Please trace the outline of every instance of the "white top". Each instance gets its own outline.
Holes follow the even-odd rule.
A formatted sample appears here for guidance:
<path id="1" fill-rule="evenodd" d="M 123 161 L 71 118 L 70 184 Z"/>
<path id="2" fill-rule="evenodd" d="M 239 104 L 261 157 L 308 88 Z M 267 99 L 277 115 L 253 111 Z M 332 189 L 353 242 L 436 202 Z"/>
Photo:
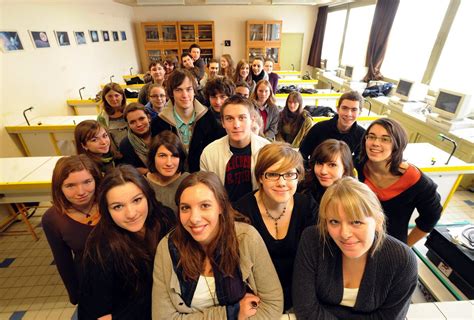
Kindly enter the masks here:
<path id="1" fill-rule="evenodd" d="M 218 305 L 218 301 L 215 290 L 215 277 L 206 277 L 201 275 L 198 280 L 197 286 L 191 303 L 191 307 L 196 309 L 202 311 L 207 308 L 214 306 L 214 300 Z"/>
<path id="2" fill-rule="evenodd" d="M 340 305 L 346 306 L 349 307 L 354 307 L 358 293 L 359 288 L 344 288 L 342 300 L 341 299 Z"/>

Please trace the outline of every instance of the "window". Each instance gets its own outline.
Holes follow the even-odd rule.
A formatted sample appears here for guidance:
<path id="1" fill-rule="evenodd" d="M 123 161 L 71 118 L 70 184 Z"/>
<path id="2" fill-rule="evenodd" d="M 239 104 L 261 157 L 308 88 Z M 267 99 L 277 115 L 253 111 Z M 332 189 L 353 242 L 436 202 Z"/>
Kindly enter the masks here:
<path id="1" fill-rule="evenodd" d="M 471 45 L 466 44 L 469 40 L 469 30 L 474 30 L 474 21 L 472 14 L 474 11 L 474 1 L 467 1 L 463 0 L 460 5 L 451 28 L 434 73 L 430 86 L 436 89 L 441 88 L 451 89 L 460 92 L 474 94 L 474 87 L 472 79 L 474 76 L 474 62 L 473 64 L 474 51 Z"/>
<path id="2" fill-rule="evenodd" d="M 421 81 L 423 76 L 448 5 L 450 0 L 419 0 L 415 1 L 411 0 L 401 0 L 390 34 L 385 58 L 381 68 L 381 73 L 386 77 L 397 80 L 401 77 L 416 81 Z"/>
<path id="3" fill-rule="evenodd" d="M 337 69 L 339 65 L 339 54 L 342 41 L 347 10 L 336 10 L 338 11 L 329 12 L 328 14 L 325 32 L 323 45 L 322 52 L 322 59 L 327 59 L 327 64 L 326 69 L 331 70 Z"/>
<path id="4" fill-rule="evenodd" d="M 342 65 L 352 65 L 358 67 L 365 66 L 366 55 L 367 53 L 367 48 L 373 17 L 375 9 L 375 5 L 351 8 L 349 12 L 349 16 L 342 57 L 341 62 Z"/>

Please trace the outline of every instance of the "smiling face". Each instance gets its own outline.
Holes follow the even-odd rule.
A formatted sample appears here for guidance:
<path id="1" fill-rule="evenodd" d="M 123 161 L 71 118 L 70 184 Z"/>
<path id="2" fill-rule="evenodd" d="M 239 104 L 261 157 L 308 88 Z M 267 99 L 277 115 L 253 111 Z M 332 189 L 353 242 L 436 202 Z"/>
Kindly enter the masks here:
<path id="1" fill-rule="evenodd" d="M 264 69 L 268 74 L 272 72 L 273 70 L 273 62 L 271 61 L 265 61 L 264 65 Z"/>
<path id="2" fill-rule="evenodd" d="M 229 65 L 227 60 L 225 58 L 221 58 L 220 61 L 220 66 L 222 69 L 226 69 Z"/>
<path id="3" fill-rule="evenodd" d="M 94 198 L 95 188 L 95 181 L 93 177 L 90 172 L 84 169 L 84 170 L 73 172 L 71 172 L 61 185 L 61 189 L 66 199 L 75 207 L 80 208 L 89 207 Z"/>
<path id="4" fill-rule="evenodd" d="M 209 76 L 212 78 L 216 77 L 218 75 L 219 69 L 219 63 L 215 62 L 211 62 L 209 65 Z"/>
<path id="5" fill-rule="evenodd" d="M 249 65 L 247 64 L 243 64 L 239 70 L 239 74 L 242 79 L 246 79 L 248 77 L 249 73 Z"/>
<path id="6" fill-rule="evenodd" d="M 194 95 L 194 90 L 192 82 L 187 76 L 180 85 L 173 90 L 174 102 L 175 100 L 175 106 L 178 108 L 184 109 L 188 109 L 193 107 Z"/>
<path id="7" fill-rule="evenodd" d="M 155 82 L 161 82 L 164 80 L 164 76 L 166 72 L 162 65 L 158 64 L 157 64 L 150 69 L 150 73 Z"/>
<path id="8" fill-rule="evenodd" d="M 174 70 L 174 66 L 175 67 L 173 63 L 165 61 L 164 64 L 166 74 L 169 74 Z"/>
<path id="9" fill-rule="evenodd" d="M 111 90 L 105 95 L 105 99 L 109 105 L 113 108 L 120 108 L 122 107 L 123 95 L 118 92 L 114 91 L 115 90 Z"/>
<path id="10" fill-rule="evenodd" d="M 166 178 L 170 178 L 175 176 L 175 175 L 179 174 L 177 171 L 179 167 L 180 160 L 179 156 L 174 155 L 162 144 L 157 150 L 155 157 L 155 166 L 159 175 Z"/>
<path id="11" fill-rule="evenodd" d="M 376 223 L 374 217 L 365 217 L 359 220 L 351 220 L 347 218 L 347 216 L 340 205 L 339 206 L 337 212 L 330 213 L 327 217 L 327 229 L 329 234 L 346 258 L 355 259 L 365 258 L 371 247 L 375 239 Z"/>
<path id="12" fill-rule="evenodd" d="M 373 162 L 386 162 L 391 159 L 393 144 L 391 140 L 391 137 L 387 131 L 382 125 L 374 124 L 367 133 L 367 137 L 365 141 L 365 146 L 367 155 L 369 160 Z"/>
<path id="13" fill-rule="evenodd" d="M 213 192 L 205 185 L 201 183 L 195 185 L 187 188 L 181 194 L 179 206 L 179 219 L 184 228 L 192 237 L 192 238 L 202 246 L 205 247 L 217 236 L 219 225 L 219 215 L 223 212 Z"/>
<path id="14" fill-rule="evenodd" d="M 338 131 L 345 132 L 349 131 L 352 126 L 356 121 L 359 116 L 361 111 L 361 107 L 359 101 L 355 101 L 344 99 L 341 103 L 337 110 L 339 116 L 337 124 Z"/>
<path id="15" fill-rule="evenodd" d="M 285 180 L 281 175 L 276 181 L 272 181 L 266 178 L 264 174 L 258 179 L 261 185 L 261 189 L 267 197 L 276 203 L 286 203 L 292 198 L 296 191 L 298 182 L 297 175 L 295 180 Z M 285 170 L 281 170 L 281 164 L 283 160 L 281 160 L 274 164 L 265 170 L 265 174 L 272 173 L 282 174 L 287 173 L 295 173 L 297 172 L 296 168 L 292 168 Z"/>
<path id="16" fill-rule="evenodd" d="M 134 233 L 143 231 L 145 227 L 144 225 L 148 214 L 148 205 L 147 200 L 142 190 L 132 182 L 128 182 L 126 183 L 112 188 L 107 192 L 106 197 L 109 212 L 114 222 L 120 227 L 130 232 Z"/>
<path id="17" fill-rule="evenodd" d="M 81 146 L 86 150 L 92 153 L 97 154 L 106 154 L 109 152 L 110 148 L 110 138 L 105 129 L 101 127 L 100 128 L 96 134 L 90 139 L 85 142 L 86 143 Z"/>
<path id="18" fill-rule="evenodd" d="M 269 98 L 271 93 L 270 89 L 267 85 L 263 84 L 260 84 L 257 89 L 256 96 L 257 94 L 257 102 L 261 103 L 259 104 L 264 104 L 268 99 Z"/>
<path id="19" fill-rule="evenodd" d="M 164 88 L 162 87 L 153 87 L 150 92 L 149 99 L 154 109 L 160 112 L 164 107 L 166 103 L 166 93 Z"/>
<path id="20" fill-rule="evenodd" d="M 344 171 L 344 167 L 341 158 L 340 154 L 337 154 L 332 160 L 328 162 L 316 163 L 314 167 L 314 172 L 319 182 L 322 186 L 326 188 L 332 185 L 336 181 L 343 177 Z"/>
<path id="21" fill-rule="evenodd" d="M 229 138 L 229 142 L 231 146 L 238 148 L 242 148 L 247 146 L 250 142 L 251 138 L 251 129 L 252 121 L 251 116 L 249 110 L 246 106 L 239 104 L 229 104 L 224 107 L 222 118 L 222 124 Z"/>
<path id="22" fill-rule="evenodd" d="M 148 135 L 150 132 L 150 119 L 148 115 L 142 110 L 137 110 L 127 113 L 126 119 L 129 127 L 132 132 L 138 136 L 141 137 Z"/>
<path id="23" fill-rule="evenodd" d="M 252 63 L 252 70 L 253 74 L 258 75 L 262 72 L 263 68 L 263 61 L 258 59 L 255 59 Z"/>
<path id="24" fill-rule="evenodd" d="M 182 57 L 182 62 L 183 66 L 187 69 L 192 69 L 194 67 L 194 63 L 192 58 L 190 56 L 186 55 L 187 56 Z"/>
<path id="25" fill-rule="evenodd" d="M 198 48 L 192 48 L 190 52 L 191 55 L 194 61 L 198 60 L 200 57 L 200 49 Z"/>

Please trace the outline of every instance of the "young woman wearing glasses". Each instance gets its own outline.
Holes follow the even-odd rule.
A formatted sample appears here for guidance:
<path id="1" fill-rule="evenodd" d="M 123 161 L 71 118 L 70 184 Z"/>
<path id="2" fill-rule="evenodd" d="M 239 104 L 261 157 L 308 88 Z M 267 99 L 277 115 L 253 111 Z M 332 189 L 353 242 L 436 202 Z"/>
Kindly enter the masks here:
<path id="1" fill-rule="evenodd" d="M 433 181 L 413 165 L 403 161 L 403 153 L 406 147 L 408 140 L 406 132 L 398 122 L 389 118 L 381 118 L 371 123 L 367 130 L 362 143 L 358 164 L 356 164 L 359 180 L 368 185 L 380 200 L 387 218 L 387 233 L 412 246 L 433 229 L 440 217 L 442 209 L 440 202 L 440 197 L 436 190 L 437 186 Z M 408 234 L 408 223 L 415 208 L 420 215 L 415 221 L 416 225 Z"/>
<path id="2" fill-rule="evenodd" d="M 289 143 L 275 142 L 263 147 L 259 153 L 254 173 L 260 187 L 257 191 L 248 194 L 239 200 L 235 206 L 237 210 L 250 218 L 251 222 L 263 238 L 269 252 L 283 288 L 284 298 L 284 310 L 288 311 L 292 307 L 291 292 L 291 284 L 293 269 L 293 263 L 301 234 L 306 227 L 315 224 L 316 205 L 313 199 L 309 196 L 296 193 L 297 185 L 304 177 L 303 161 L 301 154 L 290 147 Z"/>

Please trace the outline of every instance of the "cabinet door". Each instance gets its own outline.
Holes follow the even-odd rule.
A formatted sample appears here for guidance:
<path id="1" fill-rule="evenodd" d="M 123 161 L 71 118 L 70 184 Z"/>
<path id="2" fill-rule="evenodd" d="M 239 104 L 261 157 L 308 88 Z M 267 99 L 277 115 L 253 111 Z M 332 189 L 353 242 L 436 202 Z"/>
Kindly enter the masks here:
<path id="1" fill-rule="evenodd" d="M 177 26 L 174 24 L 162 24 L 161 27 L 161 38 L 163 42 L 176 42 L 178 41 L 177 32 Z"/>
<path id="2" fill-rule="evenodd" d="M 280 51 L 280 47 L 266 47 L 266 50 L 265 55 L 262 56 L 265 58 L 269 57 L 272 58 L 274 60 L 275 64 L 279 64 L 280 62 L 280 55 L 279 57 Z"/>
<path id="3" fill-rule="evenodd" d="M 265 57 L 264 52 L 265 54 L 265 48 L 263 47 L 249 47 L 248 50 L 248 58 L 249 62 L 253 61 L 254 58 L 258 56 L 263 57 Z"/>
<path id="4" fill-rule="evenodd" d="M 201 57 L 205 63 L 207 65 L 209 62 L 214 56 L 214 50 L 211 48 L 201 48 Z"/>
<path id="5" fill-rule="evenodd" d="M 213 25 L 211 24 L 199 24 L 198 27 L 198 41 L 202 43 L 211 42 L 213 42 Z"/>
<path id="6" fill-rule="evenodd" d="M 263 22 L 261 23 L 249 23 L 248 41 L 253 42 L 264 41 L 264 24 Z"/>
<path id="7" fill-rule="evenodd" d="M 148 50 L 146 51 L 149 62 L 156 61 L 158 61 L 162 59 L 162 51 L 157 49 L 152 49 L 154 50 Z"/>
<path id="8" fill-rule="evenodd" d="M 195 34 L 196 34 L 195 25 L 193 24 L 180 24 L 180 32 L 181 42 L 187 42 L 192 43 L 196 41 Z"/>
<path id="9" fill-rule="evenodd" d="M 145 33 L 145 42 L 150 42 L 155 43 L 160 41 L 158 27 L 157 25 L 149 24 L 150 25 L 145 25 L 144 24 L 143 29 Z"/>
<path id="10" fill-rule="evenodd" d="M 280 41 L 281 39 L 281 22 L 274 22 L 272 23 L 266 23 L 265 26 L 265 41 L 267 42 L 271 42 Z"/>

